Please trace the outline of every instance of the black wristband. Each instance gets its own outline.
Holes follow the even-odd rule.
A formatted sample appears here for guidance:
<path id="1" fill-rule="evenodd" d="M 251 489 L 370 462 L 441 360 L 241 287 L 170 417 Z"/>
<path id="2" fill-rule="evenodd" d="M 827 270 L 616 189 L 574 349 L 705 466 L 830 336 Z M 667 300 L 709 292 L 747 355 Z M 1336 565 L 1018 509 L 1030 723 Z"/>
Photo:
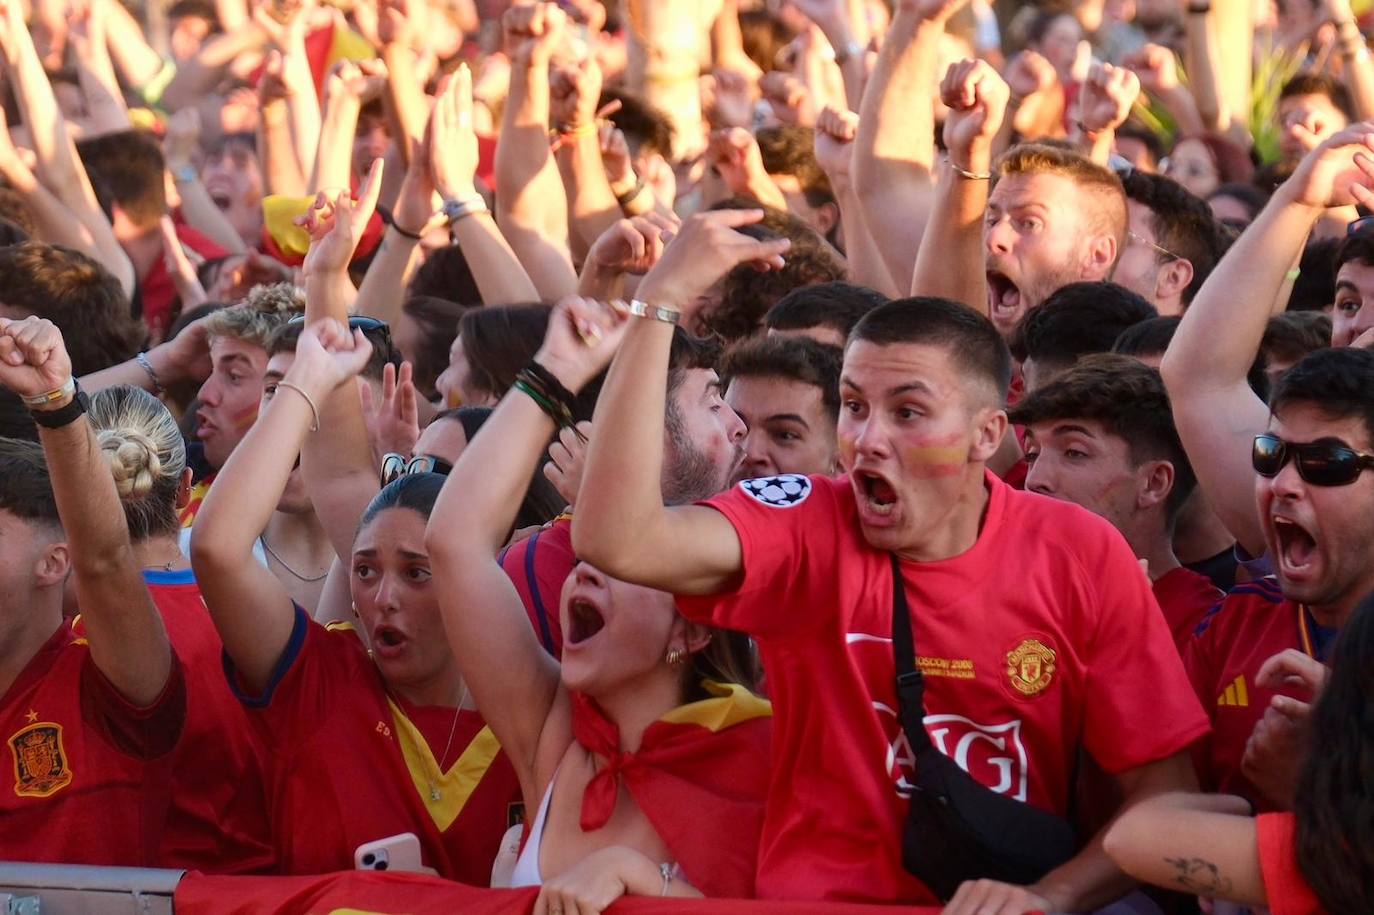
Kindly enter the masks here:
<path id="1" fill-rule="evenodd" d="M 535 360 L 530 360 L 525 370 L 532 374 L 540 383 L 549 396 L 570 407 L 577 397 L 570 391 L 550 372 Z"/>
<path id="2" fill-rule="evenodd" d="M 54 410 L 31 410 L 30 414 L 36 424 L 46 429 L 59 429 L 68 425 L 86 413 L 88 408 L 88 397 L 80 388 L 78 384 L 71 400 L 61 408 Z"/>
<path id="3" fill-rule="evenodd" d="M 1188 15 L 1205 15 L 1210 14 L 1212 8 L 1210 3 L 1190 3 L 1187 8 Z"/>
<path id="4" fill-rule="evenodd" d="M 645 190 L 646 186 L 642 178 L 637 178 L 635 183 L 630 190 L 622 194 L 616 195 L 617 202 L 621 207 L 625 207 L 639 196 Z"/>

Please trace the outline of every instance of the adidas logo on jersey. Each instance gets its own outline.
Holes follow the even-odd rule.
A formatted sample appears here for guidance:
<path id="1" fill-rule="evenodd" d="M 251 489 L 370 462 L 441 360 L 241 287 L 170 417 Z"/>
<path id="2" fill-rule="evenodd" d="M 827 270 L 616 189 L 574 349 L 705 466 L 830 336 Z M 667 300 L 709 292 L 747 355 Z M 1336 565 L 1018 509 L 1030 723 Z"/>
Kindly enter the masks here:
<path id="1" fill-rule="evenodd" d="M 1217 699 L 1217 707 L 1249 707 L 1248 695 L 1245 677 L 1241 674 L 1230 684 Z"/>

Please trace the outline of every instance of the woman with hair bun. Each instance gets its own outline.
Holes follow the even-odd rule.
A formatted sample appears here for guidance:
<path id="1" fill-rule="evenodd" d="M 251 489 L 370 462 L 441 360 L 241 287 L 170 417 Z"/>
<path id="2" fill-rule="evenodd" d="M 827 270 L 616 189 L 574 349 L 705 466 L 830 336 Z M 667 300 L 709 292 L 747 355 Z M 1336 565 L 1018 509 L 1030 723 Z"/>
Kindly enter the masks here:
<path id="1" fill-rule="evenodd" d="M 191 472 L 187 467 L 186 446 L 171 412 L 149 392 L 127 386 L 115 386 L 92 394 L 87 413 L 122 502 L 134 552 L 183 668 L 187 684 L 187 716 L 183 736 L 174 753 L 171 808 L 159 856 L 165 866 L 193 868 L 212 873 L 257 873 L 270 871 L 275 863 L 267 820 L 261 744 L 241 705 L 229 689 L 222 670 L 222 646 L 179 540 L 179 512 L 189 500 Z"/>

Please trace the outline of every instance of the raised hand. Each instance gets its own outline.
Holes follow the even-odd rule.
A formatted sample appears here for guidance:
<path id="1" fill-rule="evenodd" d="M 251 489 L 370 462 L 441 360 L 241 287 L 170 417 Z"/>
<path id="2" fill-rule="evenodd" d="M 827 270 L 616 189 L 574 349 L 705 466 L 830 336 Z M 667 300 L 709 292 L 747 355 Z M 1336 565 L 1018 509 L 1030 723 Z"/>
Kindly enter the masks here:
<path id="1" fill-rule="evenodd" d="M 754 81 L 743 74 L 727 69 L 716 69 L 713 74 L 703 77 L 703 110 L 712 126 L 718 129 L 734 127 L 747 128 L 753 122 L 753 92 Z"/>
<path id="2" fill-rule="evenodd" d="M 343 60 L 334 65 L 325 80 L 325 97 L 350 96 L 361 104 L 380 96 L 386 85 L 387 71 L 385 63 L 379 59 L 359 61 Z"/>
<path id="3" fill-rule="evenodd" d="M 592 246 L 587 257 L 587 263 L 602 271 L 610 273 L 643 275 L 653 268 L 660 258 L 667 243 L 677 228 L 673 220 L 661 214 L 651 212 L 643 216 L 619 220 L 602 234 Z"/>
<path id="4" fill-rule="evenodd" d="M 560 131 L 566 132 L 596 124 L 599 113 L 597 109 L 602 87 L 602 74 L 594 59 L 589 58 L 580 66 L 562 66 L 552 69 L 550 77 L 550 109 L 552 122 Z"/>
<path id="5" fill-rule="evenodd" d="M 418 394 L 413 383 L 413 368 L 410 362 L 403 362 L 399 371 L 389 363 L 384 367 L 380 397 L 374 399 L 371 385 L 364 383 L 359 385 L 365 424 L 376 456 L 392 452 L 407 455 L 411 454 L 420 434 L 418 414 Z"/>
<path id="6" fill-rule="evenodd" d="M 470 198 L 476 194 L 474 177 L 478 162 L 477 138 L 473 127 L 472 76 L 466 65 L 462 65 L 453 75 L 444 91 L 436 101 L 430 120 L 429 159 L 433 186 L 445 200 L 458 200 Z"/>
<path id="7" fill-rule="evenodd" d="M 627 190 L 633 186 L 636 178 L 633 168 L 631 155 L 627 141 L 622 131 L 608 123 L 601 126 L 599 135 L 603 164 L 612 187 L 618 190 Z"/>
<path id="8" fill-rule="evenodd" d="M 570 507 L 575 505 L 594 424 L 588 421 L 581 421 L 573 428 L 561 429 L 558 438 L 549 448 L 549 462 L 544 465 L 544 475 Z"/>
<path id="9" fill-rule="evenodd" d="M 1079 94 L 1079 120 L 1084 131 L 1091 134 L 1115 129 L 1125 122 L 1140 91 L 1140 80 L 1132 71 L 1106 63 L 1093 64 Z"/>
<path id="10" fill-rule="evenodd" d="M 164 253 L 164 265 L 181 301 L 181 307 L 183 311 L 192 309 L 209 300 L 198 277 L 197 267 L 181 244 L 176 232 L 175 226 L 170 216 L 165 215 L 160 218 L 159 227 Z"/>
<path id="11" fill-rule="evenodd" d="M 302 387 L 315 394 L 324 395 L 356 376 L 365 368 L 372 353 L 372 346 L 360 329 L 351 331 L 347 325 L 334 319 L 323 319 L 307 325 L 302 331 L 296 349 L 296 358 L 285 380 Z"/>
<path id="12" fill-rule="evenodd" d="M 1141 85 L 1147 91 L 1156 95 L 1163 95 L 1177 90 L 1180 86 L 1175 55 L 1169 48 L 1156 44 L 1148 44 L 1126 59 L 1125 66 L 1137 75 Z"/>
<path id="13" fill-rule="evenodd" d="M 759 179 L 768 179 L 758 144 L 752 133 L 742 128 L 732 128 L 712 132 L 706 154 L 707 163 L 721 178 L 732 194 L 749 195 Z M 759 201 L 772 205 L 774 201 Z"/>
<path id="14" fill-rule="evenodd" d="M 308 29 L 308 24 L 315 6 L 315 0 L 305 0 L 292 4 L 274 4 L 267 0 L 261 0 L 252 8 L 252 21 L 274 47 L 285 53 L 302 44 Z"/>
<path id="15" fill-rule="evenodd" d="M 1304 157 L 1294 173 L 1277 192 L 1298 204 L 1314 208 L 1329 208 L 1357 204 L 1374 207 L 1374 123 L 1364 122 L 1355 124 L 1329 138 Z"/>
<path id="16" fill-rule="evenodd" d="M 776 119 L 781 123 L 808 126 L 813 125 L 816 117 L 815 103 L 805 85 L 793 75 L 780 71 L 769 71 L 759 81 L 761 93 L 770 106 Z"/>
<path id="17" fill-rule="evenodd" d="M 202 125 L 199 110 L 194 107 L 188 107 L 173 113 L 168 120 L 163 143 L 164 156 L 170 168 L 191 164 L 200 147 L 200 140 Z"/>
<path id="18" fill-rule="evenodd" d="M 959 168 L 981 170 L 986 167 L 982 160 L 989 158 L 993 141 L 1001 126 L 1010 94 L 1009 87 L 985 60 L 964 60 L 951 65 L 940 86 L 941 100 L 949 108 L 943 128 L 945 143 L 952 162 Z"/>
<path id="19" fill-rule="evenodd" d="M 61 333 L 51 321 L 36 316 L 17 321 L 0 317 L 0 385 L 22 398 L 33 398 L 62 389 L 72 377 L 72 366 Z"/>
<path id="20" fill-rule="evenodd" d="M 348 190 L 319 191 L 310 211 L 295 220 L 296 224 L 303 227 L 310 233 L 311 243 L 302 266 L 306 276 L 319 273 L 346 271 L 367 224 L 374 212 L 381 187 L 383 160 L 379 158 L 374 161 L 355 198 Z"/>
<path id="21" fill-rule="evenodd" d="M 1025 99 L 1051 89 L 1058 83 L 1058 76 L 1053 65 L 1044 56 L 1032 50 L 1024 50 L 1011 59 L 1003 75 L 1013 96 L 1018 99 Z"/>
<path id="22" fill-rule="evenodd" d="M 563 38 L 567 17 L 563 10 L 555 3 L 542 2 L 534 4 L 510 7 L 503 16 L 502 25 L 506 52 L 513 62 L 526 67 L 547 65 Z"/>
<path id="23" fill-rule="evenodd" d="M 765 217 L 763 210 L 720 210 L 699 213 L 688 219 L 638 289 L 638 296 L 646 302 L 690 310 L 697 298 L 730 270 L 741 264 L 751 263 L 760 270 L 781 269 L 786 252 L 790 249 L 790 239 L 759 240 L 736 230 L 757 223 Z"/>
<path id="24" fill-rule="evenodd" d="M 857 135 L 859 117 L 857 113 L 828 106 L 819 114 L 815 131 L 815 154 L 822 169 L 834 184 L 849 184 L 851 173 L 853 143 Z"/>
<path id="25" fill-rule="evenodd" d="M 938 22 L 945 22 L 969 1 L 967 0 L 899 0 L 898 11 L 909 10 L 914 12 L 923 19 Z"/>
<path id="26" fill-rule="evenodd" d="M 628 326 L 628 314 L 616 308 L 576 296 L 569 296 L 559 301 L 552 312 L 544 341 L 534 359 L 570 391 L 577 393 L 607 366 L 623 338 Z"/>

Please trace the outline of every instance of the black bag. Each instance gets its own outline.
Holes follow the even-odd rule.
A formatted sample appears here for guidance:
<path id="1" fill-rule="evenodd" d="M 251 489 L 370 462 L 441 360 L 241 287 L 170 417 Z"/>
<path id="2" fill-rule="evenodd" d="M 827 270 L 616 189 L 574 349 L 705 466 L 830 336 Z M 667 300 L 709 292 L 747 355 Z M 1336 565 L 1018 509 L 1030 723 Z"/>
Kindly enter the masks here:
<path id="1" fill-rule="evenodd" d="M 914 788 L 903 834 L 903 865 L 943 901 L 948 901 L 964 881 L 985 878 L 1018 885 L 1030 885 L 1074 856 L 1077 850 L 1076 834 L 1067 820 L 995 792 L 978 782 L 932 743 L 924 727 L 923 674 L 916 668 L 912 622 L 899 562 L 895 554 L 891 557 L 893 581 L 893 643 L 901 724 L 915 756 Z"/>

